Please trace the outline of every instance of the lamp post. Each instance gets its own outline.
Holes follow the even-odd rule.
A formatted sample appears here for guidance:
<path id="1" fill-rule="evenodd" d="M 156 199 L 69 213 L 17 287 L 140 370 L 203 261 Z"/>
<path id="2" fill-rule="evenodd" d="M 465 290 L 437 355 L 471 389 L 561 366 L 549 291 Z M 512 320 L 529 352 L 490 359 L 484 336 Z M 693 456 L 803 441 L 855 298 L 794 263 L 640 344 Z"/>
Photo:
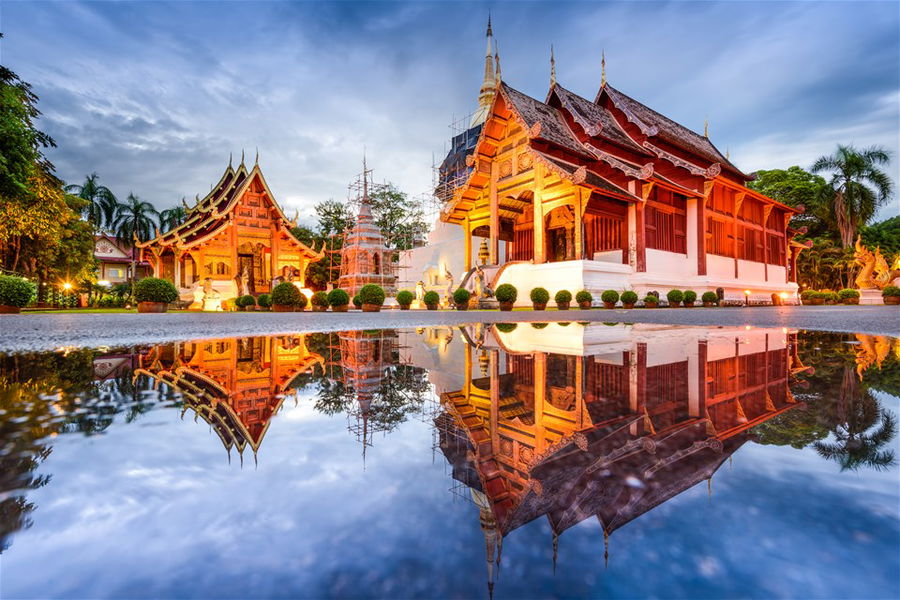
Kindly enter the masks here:
<path id="1" fill-rule="evenodd" d="M 749 303 L 751 291 L 749 290 L 744 290 L 745 300 L 745 306 L 749 306 Z"/>

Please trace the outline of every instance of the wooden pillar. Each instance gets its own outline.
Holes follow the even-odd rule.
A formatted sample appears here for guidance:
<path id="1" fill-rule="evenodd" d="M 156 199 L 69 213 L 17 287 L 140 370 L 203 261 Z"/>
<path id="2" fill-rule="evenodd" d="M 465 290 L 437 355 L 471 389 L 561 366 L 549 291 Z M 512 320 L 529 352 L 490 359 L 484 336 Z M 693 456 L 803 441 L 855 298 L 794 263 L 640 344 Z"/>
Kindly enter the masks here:
<path id="1" fill-rule="evenodd" d="M 182 262 L 183 252 L 174 252 L 173 279 L 172 283 L 179 289 L 183 287 L 181 279 L 182 271 Z"/>
<path id="2" fill-rule="evenodd" d="M 689 408 L 689 415 L 696 418 L 703 417 L 706 413 L 707 368 L 707 348 L 708 344 L 707 340 L 698 340 L 697 365 L 697 380 L 696 378 L 697 391 L 696 398 L 691 397 L 691 404 Z"/>
<path id="3" fill-rule="evenodd" d="M 581 429 L 584 427 L 584 418 L 587 411 L 584 401 L 584 362 L 586 358 L 582 356 L 575 356 L 575 382 L 574 386 L 575 396 L 575 404 L 578 415 L 578 428 Z"/>
<path id="4" fill-rule="evenodd" d="M 733 237 L 734 275 L 735 279 L 739 279 L 738 236 L 738 217 L 745 195 L 744 193 L 738 193 L 735 197 L 735 201 L 733 214 L 732 225 Z"/>
<path id="5" fill-rule="evenodd" d="M 546 391 L 546 380 L 547 358 L 546 354 L 541 352 L 535 352 L 533 356 L 534 408 L 535 438 L 535 455 L 541 455 L 546 447 L 546 438 L 543 425 L 543 420 Z"/>
<path id="6" fill-rule="evenodd" d="M 491 164 L 491 172 L 489 194 L 489 207 L 490 211 L 489 224 L 489 260 L 491 265 L 498 265 L 499 257 L 499 206 L 497 184 L 499 176 L 499 163 L 494 159 Z"/>
<path id="7" fill-rule="evenodd" d="M 534 167 L 533 224 L 534 264 L 541 264 L 545 262 L 544 225 L 543 204 L 543 166 L 537 163 Z"/>
<path id="8" fill-rule="evenodd" d="M 704 196 L 697 199 L 697 238 L 696 242 L 697 256 L 697 272 L 699 276 L 703 276 L 707 275 L 706 245 L 707 232 L 706 234 L 706 205 L 708 200 L 708 196 Z"/>
<path id="9" fill-rule="evenodd" d="M 646 272 L 646 257 L 645 234 L 645 203 L 641 202 L 635 205 L 635 270 L 638 272 Z"/>
<path id="10" fill-rule="evenodd" d="M 583 244 L 583 200 L 582 196 L 583 190 L 580 186 L 576 186 L 575 191 L 575 199 L 573 204 L 575 221 L 574 224 L 574 259 L 579 260 L 584 259 Z"/>
<path id="11" fill-rule="evenodd" d="M 490 350 L 489 359 L 490 395 L 490 424 L 489 431 L 492 449 L 492 454 L 499 454 L 499 414 L 500 392 L 499 357 L 499 350 Z"/>
<path id="12" fill-rule="evenodd" d="M 466 216 L 463 223 L 464 235 L 464 263 L 466 274 L 472 269 L 472 239 L 471 228 L 468 216 Z M 461 280 L 464 274 L 460 274 Z"/>

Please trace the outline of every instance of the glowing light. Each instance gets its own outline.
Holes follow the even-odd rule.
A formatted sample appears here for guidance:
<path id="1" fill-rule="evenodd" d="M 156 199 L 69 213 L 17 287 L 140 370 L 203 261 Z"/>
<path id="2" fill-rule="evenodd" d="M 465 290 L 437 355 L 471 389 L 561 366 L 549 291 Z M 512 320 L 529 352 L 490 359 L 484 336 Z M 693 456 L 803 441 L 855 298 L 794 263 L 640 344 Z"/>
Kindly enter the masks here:
<path id="1" fill-rule="evenodd" d="M 744 290 L 744 294 L 747 296 L 749 296 L 751 293 L 751 291 L 749 290 Z"/>
<path id="2" fill-rule="evenodd" d="M 782 328 L 782 333 L 786 334 L 788 333 L 788 329 L 785 327 Z"/>
<path id="3" fill-rule="evenodd" d="M 68 290 L 72 289 L 72 284 L 69 282 L 64 282 L 62 286 L 64 290 L 68 291 Z"/>
<path id="4" fill-rule="evenodd" d="M 745 326 L 745 330 L 751 330 L 753 326 L 747 325 Z"/>
<path id="5" fill-rule="evenodd" d="M 100 280 L 96 283 L 101 286 L 108 287 L 111 285 L 111 282 L 107 280 Z"/>
<path id="6" fill-rule="evenodd" d="M 785 292 L 780 292 L 782 293 L 779 293 L 780 298 L 784 300 L 789 298 L 789 294 Z"/>

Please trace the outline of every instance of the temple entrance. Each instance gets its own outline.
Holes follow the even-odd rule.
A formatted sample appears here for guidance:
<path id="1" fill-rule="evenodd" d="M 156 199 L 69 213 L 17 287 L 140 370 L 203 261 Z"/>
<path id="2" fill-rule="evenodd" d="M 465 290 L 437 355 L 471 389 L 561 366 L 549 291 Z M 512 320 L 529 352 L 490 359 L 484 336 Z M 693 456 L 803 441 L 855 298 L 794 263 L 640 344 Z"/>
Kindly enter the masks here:
<path id="1" fill-rule="evenodd" d="M 574 227 L 575 223 L 574 210 L 569 206 L 562 206 L 551 211 L 545 219 L 546 235 L 546 257 L 548 262 L 557 262 L 575 259 Z"/>
<path id="2" fill-rule="evenodd" d="M 175 284 L 175 257 L 173 252 L 167 250 L 161 257 L 161 278 L 166 280 Z"/>
<path id="3" fill-rule="evenodd" d="M 238 254 L 238 288 L 241 293 L 245 291 L 249 294 L 255 294 L 255 278 L 253 277 L 254 257 L 252 254 Z"/>

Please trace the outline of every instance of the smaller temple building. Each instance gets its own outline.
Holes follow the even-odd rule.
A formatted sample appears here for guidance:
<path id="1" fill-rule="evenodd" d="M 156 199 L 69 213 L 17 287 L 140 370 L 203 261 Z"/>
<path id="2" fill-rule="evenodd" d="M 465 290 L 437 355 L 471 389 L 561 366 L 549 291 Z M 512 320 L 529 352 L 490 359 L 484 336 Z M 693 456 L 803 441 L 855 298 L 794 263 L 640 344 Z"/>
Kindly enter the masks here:
<path id="1" fill-rule="evenodd" d="M 235 170 L 230 163 L 219 181 L 208 194 L 189 209 L 184 223 L 146 242 L 137 244 L 156 276 L 166 279 L 176 286 L 183 301 L 191 301 L 194 308 L 218 310 L 240 295 L 269 293 L 274 285 L 282 281 L 290 281 L 304 288 L 306 266 L 323 258 L 323 252 L 312 249 L 295 238 L 291 232 L 297 221 L 287 218 L 269 189 L 258 163 L 248 169 L 242 162 Z"/>
<path id="2" fill-rule="evenodd" d="M 98 281 L 114 284 L 126 282 L 130 279 L 130 272 L 134 263 L 137 279 L 147 276 L 150 271 L 149 263 L 141 259 L 139 249 L 117 240 L 115 236 L 104 233 L 95 234 L 94 247 L 94 256 L 98 263 Z"/>

